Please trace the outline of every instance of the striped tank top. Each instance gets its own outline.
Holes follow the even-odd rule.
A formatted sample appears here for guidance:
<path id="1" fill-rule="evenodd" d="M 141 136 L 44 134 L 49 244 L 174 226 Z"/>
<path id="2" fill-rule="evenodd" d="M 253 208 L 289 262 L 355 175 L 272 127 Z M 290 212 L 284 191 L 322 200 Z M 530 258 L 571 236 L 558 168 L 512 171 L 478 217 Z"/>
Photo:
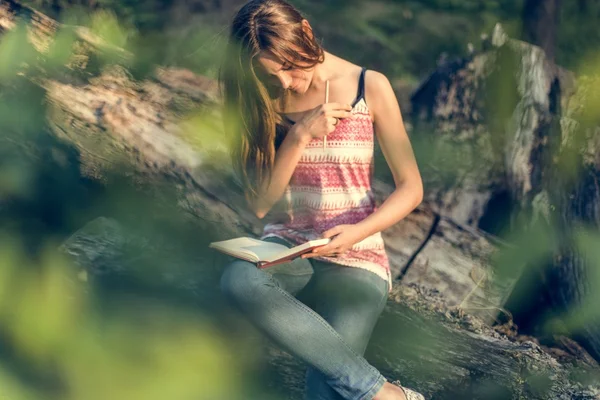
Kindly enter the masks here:
<path id="1" fill-rule="evenodd" d="M 374 212 L 377 208 L 371 186 L 374 168 L 374 128 L 364 96 L 364 77 L 366 69 L 363 67 L 360 75 L 358 93 L 352 104 L 351 117 L 339 120 L 334 131 L 327 135 L 327 147 L 323 150 L 323 140 L 314 138 L 305 148 L 282 197 L 275 208 L 279 209 L 264 227 L 261 239 L 269 237 L 280 237 L 295 246 L 320 237 L 323 232 L 338 225 L 345 224 L 356 224 Z M 362 268 L 376 274 L 388 282 L 388 290 L 392 290 L 392 283 L 389 262 L 380 231 L 353 245 L 347 252 L 336 257 L 315 257 L 315 259 L 350 267 Z"/>

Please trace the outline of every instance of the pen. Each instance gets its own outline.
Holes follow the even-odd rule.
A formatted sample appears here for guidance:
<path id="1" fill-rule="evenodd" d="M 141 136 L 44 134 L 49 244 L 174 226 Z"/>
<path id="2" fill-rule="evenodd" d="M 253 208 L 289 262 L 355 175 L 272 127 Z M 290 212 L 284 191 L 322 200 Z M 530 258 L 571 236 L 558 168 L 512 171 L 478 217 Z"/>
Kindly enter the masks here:
<path id="1" fill-rule="evenodd" d="M 329 80 L 327 80 L 326 83 L 326 90 L 325 99 L 325 103 L 328 103 L 329 95 Z M 325 135 L 323 139 L 323 148 L 325 151 L 327 144 L 327 136 Z"/>

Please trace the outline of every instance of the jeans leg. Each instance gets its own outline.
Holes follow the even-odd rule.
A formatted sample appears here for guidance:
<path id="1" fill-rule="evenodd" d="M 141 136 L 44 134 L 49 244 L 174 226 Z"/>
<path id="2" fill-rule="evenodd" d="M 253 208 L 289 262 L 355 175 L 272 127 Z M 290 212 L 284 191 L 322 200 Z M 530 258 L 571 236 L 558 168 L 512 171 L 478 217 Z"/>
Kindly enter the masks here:
<path id="1" fill-rule="evenodd" d="M 226 266 L 220 281 L 221 290 L 227 299 L 235 306 L 264 334 L 286 351 L 323 373 L 327 377 L 327 381 L 345 400 L 370 400 L 385 382 L 385 378 L 347 343 L 322 317 L 283 288 L 279 280 L 271 274 L 259 269 L 253 263 L 237 260 Z"/>
<path id="2" fill-rule="evenodd" d="M 314 297 L 315 311 L 323 317 L 358 354 L 363 355 L 377 321 L 385 306 L 388 296 L 388 283 L 373 273 L 362 269 L 323 263 L 315 260 L 316 275 L 313 295 Z M 305 400 L 341 400 L 345 399 L 330 385 L 330 378 L 317 369 L 309 366 L 306 373 L 306 383 Z M 350 370 L 348 379 L 351 381 L 360 379 L 361 370 Z"/>

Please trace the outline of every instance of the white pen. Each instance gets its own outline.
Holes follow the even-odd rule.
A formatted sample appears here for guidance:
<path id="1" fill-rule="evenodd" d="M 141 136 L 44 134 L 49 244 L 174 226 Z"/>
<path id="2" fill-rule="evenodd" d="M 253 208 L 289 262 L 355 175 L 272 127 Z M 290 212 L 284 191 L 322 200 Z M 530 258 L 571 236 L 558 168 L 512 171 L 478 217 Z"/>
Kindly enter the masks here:
<path id="1" fill-rule="evenodd" d="M 325 99 L 325 103 L 328 103 L 329 93 L 329 80 L 327 80 L 326 83 L 326 90 Z M 327 144 L 327 136 L 325 135 L 323 139 L 323 148 L 325 151 Z"/>

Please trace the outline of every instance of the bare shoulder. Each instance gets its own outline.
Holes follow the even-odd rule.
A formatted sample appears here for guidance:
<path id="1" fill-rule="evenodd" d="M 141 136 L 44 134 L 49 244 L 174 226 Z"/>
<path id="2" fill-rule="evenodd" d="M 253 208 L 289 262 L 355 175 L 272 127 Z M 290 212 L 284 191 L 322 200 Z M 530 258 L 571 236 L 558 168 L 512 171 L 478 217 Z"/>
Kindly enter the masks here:
<path id="1" fill-rule="evenodd" d="M 383 73 L 370 69 L 365 72 L 365 100 L 374 106 L 378 103 L 390 101 L 396 99 L 396 95 L 394 94 L 394 90 L 390 81 Z"/>
<path id="2" fill-rule="evenodd" d="M 391 105 L 399 106 L 398 104 L 396 96 L 390 81 L 385 74 L 375 70 L 367 69 L 365 73 L 365 102 L 368 104 L 372 119 L 376 122 L 377 115 L 382 113 L 384 109 L 388 108 Z"/>
<path id="3" fill-rule="evenodd" d="M 382 89 L 391 88 L 391 84 L 387 76 L 380 72 L 375 70 L 367 69 L 365 73 L 365 90 L 375 92 Z"/>

